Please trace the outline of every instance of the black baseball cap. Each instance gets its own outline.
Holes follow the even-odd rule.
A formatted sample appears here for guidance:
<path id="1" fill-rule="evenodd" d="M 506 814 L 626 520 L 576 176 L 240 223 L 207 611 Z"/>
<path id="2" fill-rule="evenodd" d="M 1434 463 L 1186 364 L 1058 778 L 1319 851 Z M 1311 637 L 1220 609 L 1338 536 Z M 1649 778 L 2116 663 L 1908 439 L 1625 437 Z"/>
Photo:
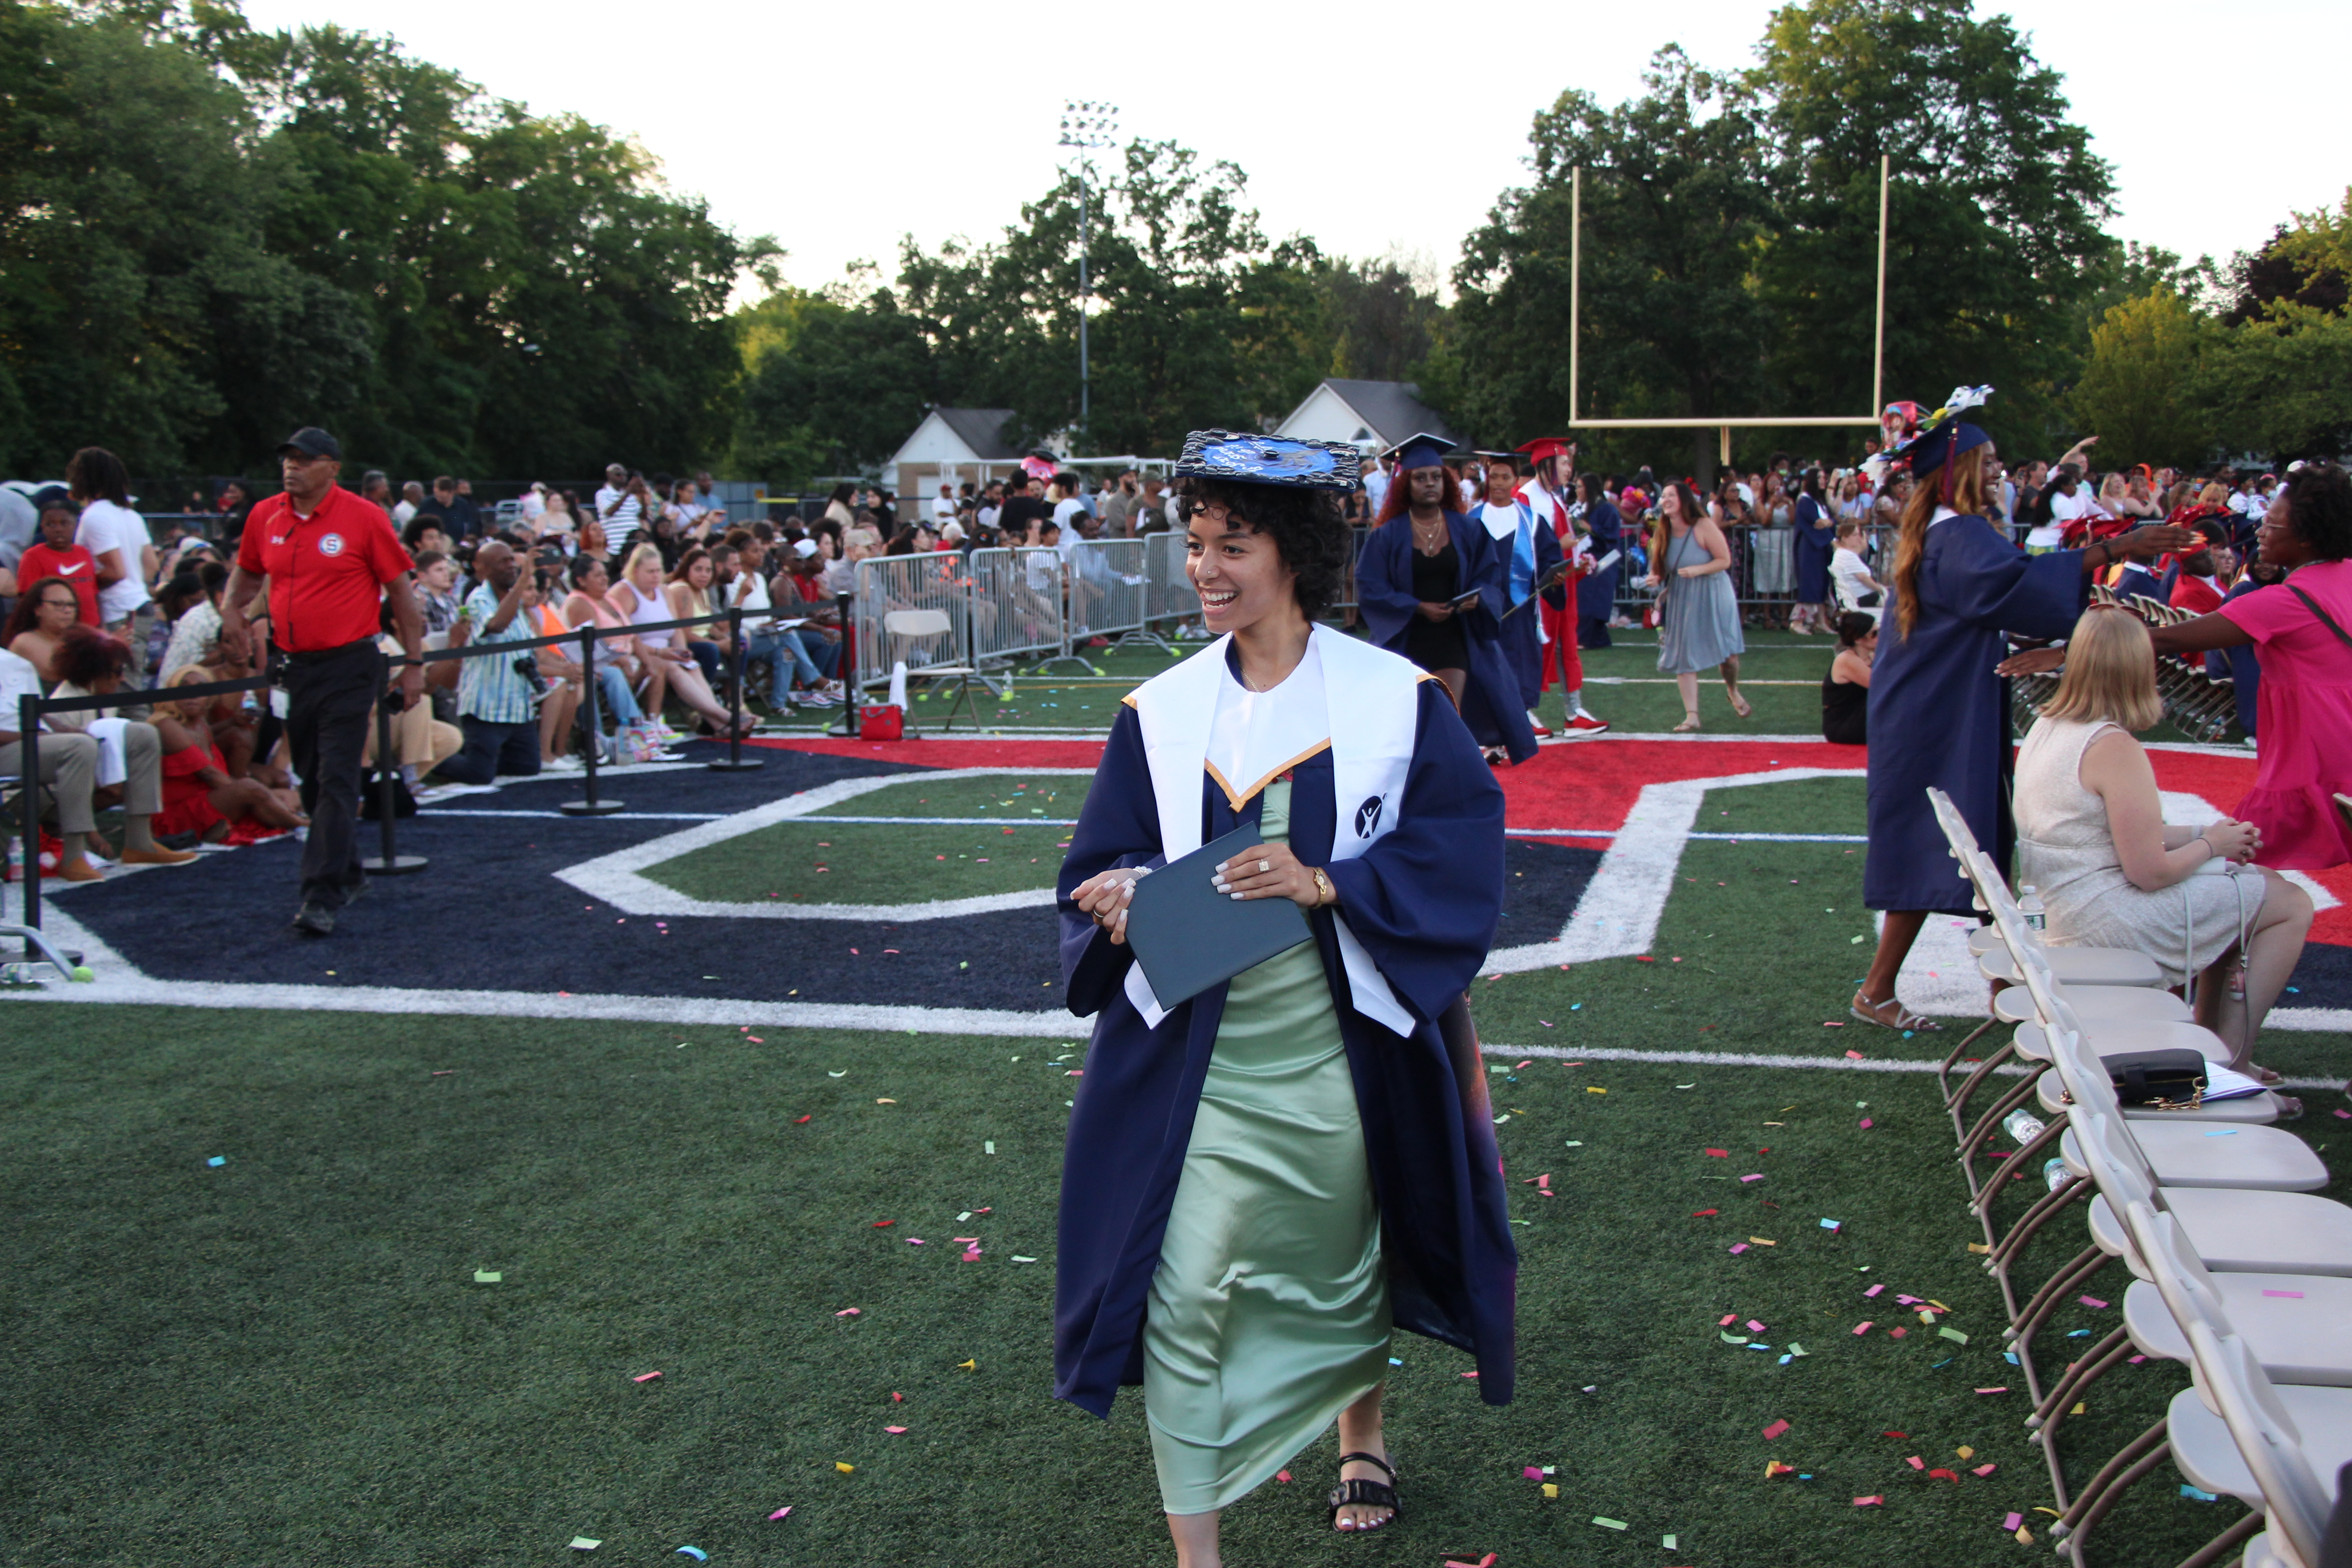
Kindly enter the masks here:
<path id="1" fill-rule="evenodd" d="M 283 456 L 289 452 L 298 452 L 309 458 L 341 460 L 341 454 L 339 441 L 321 429 L 306 426 L 293 433 L 277 450 L 277 455 Z"/>

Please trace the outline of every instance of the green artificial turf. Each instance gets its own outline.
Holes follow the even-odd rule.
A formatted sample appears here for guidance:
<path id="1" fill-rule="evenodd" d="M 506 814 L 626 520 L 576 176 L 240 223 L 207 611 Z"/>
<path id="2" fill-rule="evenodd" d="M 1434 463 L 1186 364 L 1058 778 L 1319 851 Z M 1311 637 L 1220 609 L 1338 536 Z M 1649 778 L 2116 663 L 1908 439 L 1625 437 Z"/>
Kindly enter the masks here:
<path id="1" fill-rule="evenodd" d="M 1171 1562 L 1135 1396 L 1103 1424 L 1051 1400 L 1050 1310 L 1060 1143 L 1080 1033 L 1048 1041 L 520 1019 L 111 1008 L 65 1015 L 34 1004 L 0 1017 L 0 1209 L 14 1244 L 0 1298 L 16 1348 L 0 1424 L 0 1563 L 49 1565 L 558 1563 L 574 1534 L 604 1541 L 593 1563 L 668 1563 L 688 1543 L 721 1563 L 1130 1564 Z M 1859 859 L 1834 844 L 1693 842 L 1652 954 L 1477 983 L 1476 1017 L 1506 1071 L 1492 1078 L 1521 1257 L 1518 1400 L 1484 1407 L 1456 1352 L 1405 1335 L 1388 1410 L 1408 1514 L 1382 1536 L 1335 1541 L 1316 1504 L 1337 1452 L 1329 1437 L 1226 1517 L 1228 1562 L 1552 1564 L 1971 1563 L 2042 1561 L 1997 1528 L 2049 1500 L 2017 1372 L 2001 1362 L 1999 1298 L 1979 1263 L 1930 1076 L 1530 1057 L 1530 1046 L 1936 1059 L 1952 1037 L 1834 1028 L 1860 961 Z M 2161 1469 L 2098 1529 L 2095 1563 L 2176 1562 L 2240 1510 L 2186 1500 Z M 2109 1375 L 2063 1437 L 2077 1484 L 2187 1382 L 2180 1367 L 2153 1362 Z M 1711 794 L 1705 820 L 1763 832 L 1837 811 L 1848 781 L 1796 781 Z M 2342 1037 L 2273 1034 L 2263 1056 L 2286 1071 L 2320 1070 Z M 1963 1346 L 1885 1304 L 1900 1291 L 1948 1303 Z M 2105 1333 L 2117 1312 L 2069 1305 L 2042 1342 L 2054 1361 L 2077 1328 Z M 2062 1222 L 2028 1259 L 2032 1278 L 2078 1246 L 2080 1218 Z M 2341 1173 L 2334 1120 L 2297 1124 Z M 2119 1303 L 2125 1280 L 2112 1268 L 2086 1292 Z M 1559 1499 L 1520 1471 L 1550 1465 Z M 1769 1458 L 1811 1477 L 1766 1482 Z"/>
<path id="2" fill-rule="evenodd" d="M 1000 774 L 943 780 L 915 774 L 810 814 L 687 853 L 647 868 L 645 876 L 692 897 L 716 902 L 758 903 L 782 892 L 825 901 L 890 905 L 1049 888 L 1055 883 L 1070 830 L 1065 820 L 1077 816 L 1092 775 L 1076 772 L 1066 776 Z M 963 824 L 837 822 L 838 817 L 958 817 L 984 819 Z M 845 872 L 837 892 L 827 879 Z"/>

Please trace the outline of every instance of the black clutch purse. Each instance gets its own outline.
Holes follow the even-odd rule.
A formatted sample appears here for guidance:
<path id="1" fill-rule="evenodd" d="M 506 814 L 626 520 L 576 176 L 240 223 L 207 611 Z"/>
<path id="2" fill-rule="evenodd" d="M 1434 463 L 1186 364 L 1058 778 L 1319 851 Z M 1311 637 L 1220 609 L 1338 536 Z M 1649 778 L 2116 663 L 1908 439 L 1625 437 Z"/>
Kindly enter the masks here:
<path id="1" fill-rule="evenodd" d="M 2206 1060 L 2200 1053 L 2185 1047 L 2115 1054 L 2100 1058 L 2120 1104 L 2126 1106 L 2147 1106 L 2158 1109 L 2196 1109 L 2208 1085 Z"/>

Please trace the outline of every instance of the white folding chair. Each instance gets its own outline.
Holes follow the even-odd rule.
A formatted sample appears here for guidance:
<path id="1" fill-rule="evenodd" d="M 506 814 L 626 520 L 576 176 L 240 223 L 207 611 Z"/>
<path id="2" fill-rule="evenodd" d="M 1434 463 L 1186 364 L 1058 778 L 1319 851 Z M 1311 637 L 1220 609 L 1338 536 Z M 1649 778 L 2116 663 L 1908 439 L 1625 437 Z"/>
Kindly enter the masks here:
<path id="1" fill-rule="evenodd" d="M 2235 1497 L 2263 1515 L 2266 1529 L 2247 1543 L 2245 1568 L 2319 1568 L 2322 1538 L 2335 1500 L 2334 1483 L 2346 1462 L 2352 1462 L 2352 1390 L 2273 1384 L 2241 1336 L 2218 1334 L 2201 1320 L 2185 1326 L 2194 1355 L 2196 1386 L 2175 1397 L 2168 1413 L 2173 1463 L 2190 1483 L 2208 1492 Z"/>
<path id="2" fill-rule="evenodd" d="M 909 644 L 953 634 L 953 622 L 946 611 L 931 608 L 890 610 L 883 616 L 883 630 L 894 648 L 908 649 Z M 978 673 L 974 666 L 959 663 L 928 663 L 919 668 L 909 665 L 908 679 L 923 679 L 937 683 L 953 679 L 956 697 L 940 727 L 943 732 L 950 729 L 955 713 L 969 699 L 971 682 Z M 911 736 L 921 733 L 909 713 L 904 720 L 905 731 Z M 976 710 L 972 715 L 975 727 L 978 721 Z"/>

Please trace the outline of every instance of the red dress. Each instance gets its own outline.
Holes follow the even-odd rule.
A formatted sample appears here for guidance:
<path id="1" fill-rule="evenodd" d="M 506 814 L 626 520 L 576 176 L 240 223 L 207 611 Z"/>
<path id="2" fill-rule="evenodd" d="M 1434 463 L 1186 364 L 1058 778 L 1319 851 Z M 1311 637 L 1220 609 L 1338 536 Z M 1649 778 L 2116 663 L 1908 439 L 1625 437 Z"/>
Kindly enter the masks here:
<path id="1" fill-rule="evenodd" d="M 224 819 L 209 799 L 210 788 L 198 776 L 206 767 L 226 773 L 226 760 L 208 740 L 162 756 L 160 767 L 163 807 L 152 819 L 151 831 L 159 836 L 205 832 Z"/>

